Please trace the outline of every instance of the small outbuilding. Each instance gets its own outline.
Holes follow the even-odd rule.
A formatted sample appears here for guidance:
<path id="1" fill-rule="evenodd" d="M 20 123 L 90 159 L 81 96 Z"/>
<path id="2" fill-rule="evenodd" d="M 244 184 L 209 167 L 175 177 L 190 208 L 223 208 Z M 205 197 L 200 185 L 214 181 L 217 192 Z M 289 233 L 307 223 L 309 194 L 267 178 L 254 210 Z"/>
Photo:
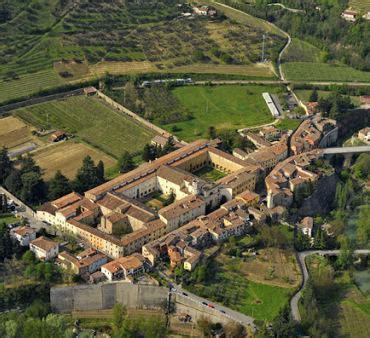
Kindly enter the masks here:
<path id="1" fill-rule="evenodd" d="M 67 133 L 65 131 L 61 130 L 56 130 L 58 131 L 53 132 L 49 138 L 51 142 L 57 142 L 61 141 L 65 139 L 67 139 Z"/>

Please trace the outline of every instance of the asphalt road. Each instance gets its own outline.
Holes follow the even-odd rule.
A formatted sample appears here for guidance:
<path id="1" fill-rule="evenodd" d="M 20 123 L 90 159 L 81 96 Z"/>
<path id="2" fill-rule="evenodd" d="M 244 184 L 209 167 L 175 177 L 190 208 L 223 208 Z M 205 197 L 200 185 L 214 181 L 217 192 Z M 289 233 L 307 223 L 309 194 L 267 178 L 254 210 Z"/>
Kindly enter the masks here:
<path id="1" fill-rule="evenodd" d="M 241 324 L 245 326 L 250 326 L 254 329 L 255 328 L 254 323 L 254 318 L 233 310 L 229 308 L 213 302 L 206 299 L 193 294 L 177 285 L 174 285 L 174 288 L 172 288 L 171 292 L 181 297 L 185 297 L 187 298 L 200 305 L 203 306 L 209 310 L 218 312 L 224 316 Z"/>

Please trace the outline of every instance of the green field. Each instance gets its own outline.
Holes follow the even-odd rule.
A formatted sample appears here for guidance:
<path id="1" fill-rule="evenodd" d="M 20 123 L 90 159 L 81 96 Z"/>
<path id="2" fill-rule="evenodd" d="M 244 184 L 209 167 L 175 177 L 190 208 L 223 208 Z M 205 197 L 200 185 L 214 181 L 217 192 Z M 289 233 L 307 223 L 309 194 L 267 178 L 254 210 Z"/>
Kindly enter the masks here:
<path id="1" fill-rule="evenodd" d="M 222 304 L 252 317 L 258 320 L 263 320 L 271 321 L 276 317 L 280 309 L 286 305 L 290 296 L 293 291 L 293 287 L 283 287 L 272 285 L 268 280 L 264 283 L 253 281 L 247 278 L 248 272 L 247 265 L 242 259 L 234 257 L 234 259 L 220 255 L 214 260 L 207 262 L 208 278 L 205 282 L 199 283 L 193 283 L 188 286 L 189 291 L 211 300 Z M 255 273 L 261 277 L 269 273 L 266 267 L 270 265 L 266 263 L 263 267 L 258 266 Z M 280 270 L 282 265 L 274 263 L 275 270 Z"/>
<path id="2" fill-rule="evenodd" d="M 287 118 L 283 119 L 280 119 L 278 123 L 277 122 L 276 127 L 282 130 L 294 130 L 298 127 L 301 122 L 301 120 L 297 119 L 292 119 Z"/>
<path id="3" fill-rule="evenodd" d="M 116 158 L 118 157 L 126 150 L 133 153 L 142 150 L 143 146 L 156 134 L 149 129 L 139 124 L 129 117 L 111 108 L 104 103 L 100 99 L 82 96 L 77 96 L 62 100 L 58 100 L 40 104 L 16 110 L 14 114 L 30 124 L 40 128 L 49 129 L 51 128 L 62 129 L 77 136 L 80 140 L 89 144 Z"/>
<path id="4" fill-rule="evenodd" d="M 322 81 L 357 82 L 370 82 L 370 72 L 361 71 L 344 65 L 334 65 L 323 63 L 295 62 L 282 63 L 283 70 L 288 80 L 297 81 Z"/>
<path id="5" fill-rule="evenodd" d="M 323 56 L 323 52 L 318 48 L 306 42 L 296 38 L 293 38 L 288 48 L 283 55 L 283 62 L 321 62 Z"/>
<path id="6" fill-rule="evenodd" d="M 172 131 L 175 124 L 179 131 L 174 132 L 178 137 L 187 141 L 191 141 L 203 137 L 207 137 L 207 133 L 209 126 L 214 126 L 217 130 L 228 129 L 235 129 L 268 123 L 274 121 L 262 96 L 263 92 L 277 93 L 281 88 L 277 86 L 266 86 L 250 85 L 246 86 L 238 85 L 222 85 L 218 86 L 196 86 L 178 87 L 172 92 L 178 99 L 185 110 L 192 113 L 194 118 L 190 120 L 162 126 L 167 130 Z"/>
<path id="7" fill-rule="evenodd" d="M 309 102 L 309 98 L 312 92 L 312 90 L 300 89 L 298 89 L 294 91 L 297 96 L 304 102 Z M 318 90 L 317 93 L 318 91 L 319 98 L 324 97 L 324 98 L 335 92 L 328 91 Z M 351 100 L 352 102 L 355 106 L 359 106 L 360 104 L 360 100 L 358 96 L 351 96 Z"/>
<path id="8" fill-rule="evenodd" d="M 49 70 L 41 71 L 36 73 L 21 75 L 19 79 L 15 80 L 5 81 L 0 81 L 0 103 L 8 100 L 26 97 L 39 91 L 47 89 L 52 87 L 56 87 L 62 85 L 66 83 L 54 70 L 50 69 Z"/>
<path id="9" fill-rule="evenodd" d="M 20 219 L 11 214 L 2 214 L 4 215 L 0 215 L 0 224 L 4 223 L 7 224 L 15 223 L 20 221 Z"/>
<path id="10" fill-rule="evenodd" d="M 370 10 L 370 5 L 368 0 L 350 0 L 348 4 L 349 7 L 351 7 L 356 10 L 360 11 L 361 14 L 368 13 L 366 12 Z"/>

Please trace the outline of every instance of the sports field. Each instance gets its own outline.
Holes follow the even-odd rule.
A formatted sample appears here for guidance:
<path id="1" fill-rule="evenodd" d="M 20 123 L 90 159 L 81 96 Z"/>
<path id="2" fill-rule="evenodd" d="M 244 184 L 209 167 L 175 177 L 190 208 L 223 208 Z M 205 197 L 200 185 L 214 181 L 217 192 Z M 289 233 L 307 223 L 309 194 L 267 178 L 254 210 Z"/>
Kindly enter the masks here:
<path id="1" fill-rule="evenodd" d="M 66 177 L 73 179 L 77 171 L 82 166 L 82 160 L 89 154 L 96 164 L 100 159 L 104 162 L 106 170 L 111 167 L 117 162 L 111 157 L 100 151 L 81 143 L 75 143 L 70 141 L 55 144 L 51 144 L 37 151 L 33 152 L 33 157 L 38 165 L 44 170 L 44 178 L 47 180 L 53 177 L 57 170 L 60 170 Z"/>
<path id="2" fill-rule="evenodd" d="M 172 131 L 175 124 L 178 131 L 174 132 L 178 137 L 187 141 L 191 141 L 203 137 L 207 137 L 207 131 L 210 126 L 214 126 L 217 130 L 228 129 L 237 129 L 272 122 L 273 118 L 262 96 L 263 92 L 277 93 L 280 89 L 278 86 L 238 85 L 222 85 L 218 86 L 196 86 L 178 87 L 172 92 L 178 99 L 185 110 L 192 113 L 194 118 L 190 120 L 162 126 L 167 130 Z"/>
<path id="3" fill-rule="evenodd" d="M 283 70 L 285 75 L 288 80 L 297 81 L 332 81 L 355 82 L 370 82 L 370 72 L 366 72 L 355 69 L 345 65 L 333 65 L 324 63 L 310 62 L 289 62 L 282 64 Z"/>
<path id="4" fill-rule="evenodd" d="M 113 157 L 118 157 L 126 150 L 133 153 L 142 149 L 146 143 L 148 143 L 155 134 L 153 131 L 143 126 L 127 116 L 111 108 L 98 98 L 81 96 L 77 96 L 61 100 L 57 100 L 19 109 L 13 113 L 18 116 L 30 124 L 39 128 L 50 129 L 48 128 L 62 129 L 74 135 L 85 143 L 87 143 Z"/>

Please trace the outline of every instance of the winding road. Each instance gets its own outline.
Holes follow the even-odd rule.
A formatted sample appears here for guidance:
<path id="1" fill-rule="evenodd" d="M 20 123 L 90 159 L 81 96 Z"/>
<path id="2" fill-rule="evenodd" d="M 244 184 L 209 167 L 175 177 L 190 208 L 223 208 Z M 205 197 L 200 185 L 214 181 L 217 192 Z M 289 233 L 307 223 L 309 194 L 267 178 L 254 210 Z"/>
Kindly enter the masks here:
<path id="1" fill-rule="evenodd" d="M 314 250 L 308 251 L 301 252 L 297 254 L 298 259 L 298 263 L 300 267 L 303 276 L 303 280 L 300 288 L 296 294 L 292 298 L 290 302 L 291 311 L 293 319 L 297 321 L 301 321 L 301 318 L 298 305 L 301 297 L 309 279 L 309 275 L 305 260 L 308 256 L 312 255 L 317 254 L 321 255 L 336 256 L 340 254 L 340 250 Z M 370 250 L 364 249 L 356 250 L 354 252 L 355 255 L 364 254 L 370 254 Z"/>
<path id="2" fill-rule="evenodd" d="M 294 13 L 305 13 L 305 11 L 300 9 L 298 9 L 287 7 L 283 4 L 281 3 L 271 3 L 266 6 L 278 6 L 284 9 Z"/>

